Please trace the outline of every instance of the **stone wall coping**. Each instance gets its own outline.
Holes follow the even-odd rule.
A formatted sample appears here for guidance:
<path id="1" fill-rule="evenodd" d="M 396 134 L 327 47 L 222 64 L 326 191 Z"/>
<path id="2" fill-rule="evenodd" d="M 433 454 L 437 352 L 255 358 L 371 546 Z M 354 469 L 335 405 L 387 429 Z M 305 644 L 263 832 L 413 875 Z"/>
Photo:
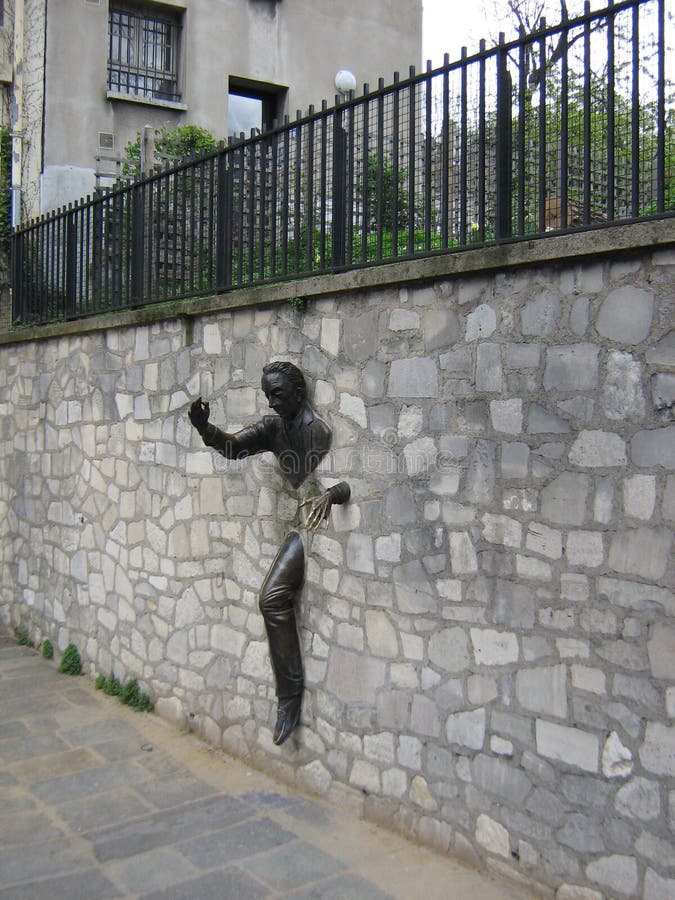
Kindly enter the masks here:
<path id="1" fill-rule="evenodd" d="M 420 259 L 404 260 L 331 274 L 312 276 L 239 289 L 223 294 L 156 303 L 152 305 L 68 321 L 21 328 L 0 333 L 0 346 L 119 328 L 147 325 L 173 318 L 192 318 L 214 313 L 287 301 L 293 298 L 317 298 L 323 295 L 334 295 L 393 285 L 401 285 L 508 269 L 536 266 L 576 258 L 580 260 L 641 250 L 647 247 L 662 249 L 675 244 L 675 215 L 633 223 L 599 228 L 573 234 L 542 236 L 528 240 L 511 241 L 491 246 L 437 254 Z"/>

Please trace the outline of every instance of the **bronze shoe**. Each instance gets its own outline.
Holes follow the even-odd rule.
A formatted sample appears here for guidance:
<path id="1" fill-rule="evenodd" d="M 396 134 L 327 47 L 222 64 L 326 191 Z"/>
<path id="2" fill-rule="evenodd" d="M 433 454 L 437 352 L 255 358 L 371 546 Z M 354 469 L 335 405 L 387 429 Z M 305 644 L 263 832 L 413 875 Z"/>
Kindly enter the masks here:
<path id="1" fill-rule="evenodd" d="M 301 696 L 294 696 L 280 701 L 279 702 L 276 725 L 274 730 L 273 739 L 274 744 L 279 745 L 284 743 L 299 723 L 300 718 Z"/>

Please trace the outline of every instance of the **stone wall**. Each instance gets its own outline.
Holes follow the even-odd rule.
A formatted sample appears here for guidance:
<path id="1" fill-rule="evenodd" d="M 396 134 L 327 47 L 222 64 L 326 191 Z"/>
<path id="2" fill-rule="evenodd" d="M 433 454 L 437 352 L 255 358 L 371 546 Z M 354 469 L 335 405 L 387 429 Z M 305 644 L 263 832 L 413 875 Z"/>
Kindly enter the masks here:
<path id="1" fill-rule="evenodd" d="M 138 678 L 161 714 L 187 725 L 212 742 L 314 792 L 339 799 L 425 843 L 566 898 L 643 897 L 653 900 L 675 895 L 675 601 L 671 550 L 675 503 L 673 274 L 675 250 L 667 246 L 639 250 L 419 280 L 358 287 L 310 298 L 303 312 L 281 302 L 0 346 L 0 533 L 2 537 L 0 616 L 62 649 L 75 642 L 90 672 Z M 333 512 L 331 527 L 311 538 L 299 616 L 307 681 L 301 729 L 281 749 L 272 744 L 275 698 L 257 592 L 297 507 L 267 456 L 232 464 L 205 449 L 187 421 L 187 405 L 199 394 L 212 400 L 212 421 L 235 428 L 265 413 L 259 370 L 271 358 L 291 359 L 308 374 L 316 407 L 334 429 L 334 447 L 320 474 L 324 484 L 343 477 L 352 485 L 352 502 Z"/>

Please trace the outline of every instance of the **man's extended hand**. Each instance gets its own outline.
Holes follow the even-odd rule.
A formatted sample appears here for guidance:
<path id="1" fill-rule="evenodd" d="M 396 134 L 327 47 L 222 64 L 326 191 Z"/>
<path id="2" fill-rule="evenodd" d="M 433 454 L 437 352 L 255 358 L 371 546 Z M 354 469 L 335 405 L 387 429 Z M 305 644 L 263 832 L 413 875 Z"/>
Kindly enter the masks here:
<path id="1" fill-rule="evenodd" d="M 303 501 L 299 506 L 311 505 L 305 520 L 305 526 L 309 531 L 316 531 L 323 522 L 327 528 L 330 511 L 333 503 L 333 498 L 329 490 L 318 497 Z"/>
<path id="2" fill-rule="evenodd" d="M 210 406 L 208 402 L 204 401 L 199 396 L 191 405 L 188 414 L 190 420 L 192 424 L 198 432 L 202 433 L 208 423 L 210 411 Z"/>

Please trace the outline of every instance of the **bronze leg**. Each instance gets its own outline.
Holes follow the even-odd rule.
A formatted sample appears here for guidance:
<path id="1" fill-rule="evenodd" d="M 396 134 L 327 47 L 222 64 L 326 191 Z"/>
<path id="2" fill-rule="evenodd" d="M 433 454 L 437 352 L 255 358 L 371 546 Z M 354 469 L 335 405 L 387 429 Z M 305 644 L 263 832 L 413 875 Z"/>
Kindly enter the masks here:
<path id="1" fill-rule="evenodd" d="M 304 579 L 304 548 L 298 532 L 290 532 L 286 537 L 263 583 L 259 598 L 259 608 L 264 619 L 270 651 L 271 662 L 275 677 L 277 694 L 279 701 L 278 715 L 274 736 L 275 743 L 282 744 L 299 723 L 300 705 L 303 683 L 302 658 L 297 630 L 294 603 Z"/>

